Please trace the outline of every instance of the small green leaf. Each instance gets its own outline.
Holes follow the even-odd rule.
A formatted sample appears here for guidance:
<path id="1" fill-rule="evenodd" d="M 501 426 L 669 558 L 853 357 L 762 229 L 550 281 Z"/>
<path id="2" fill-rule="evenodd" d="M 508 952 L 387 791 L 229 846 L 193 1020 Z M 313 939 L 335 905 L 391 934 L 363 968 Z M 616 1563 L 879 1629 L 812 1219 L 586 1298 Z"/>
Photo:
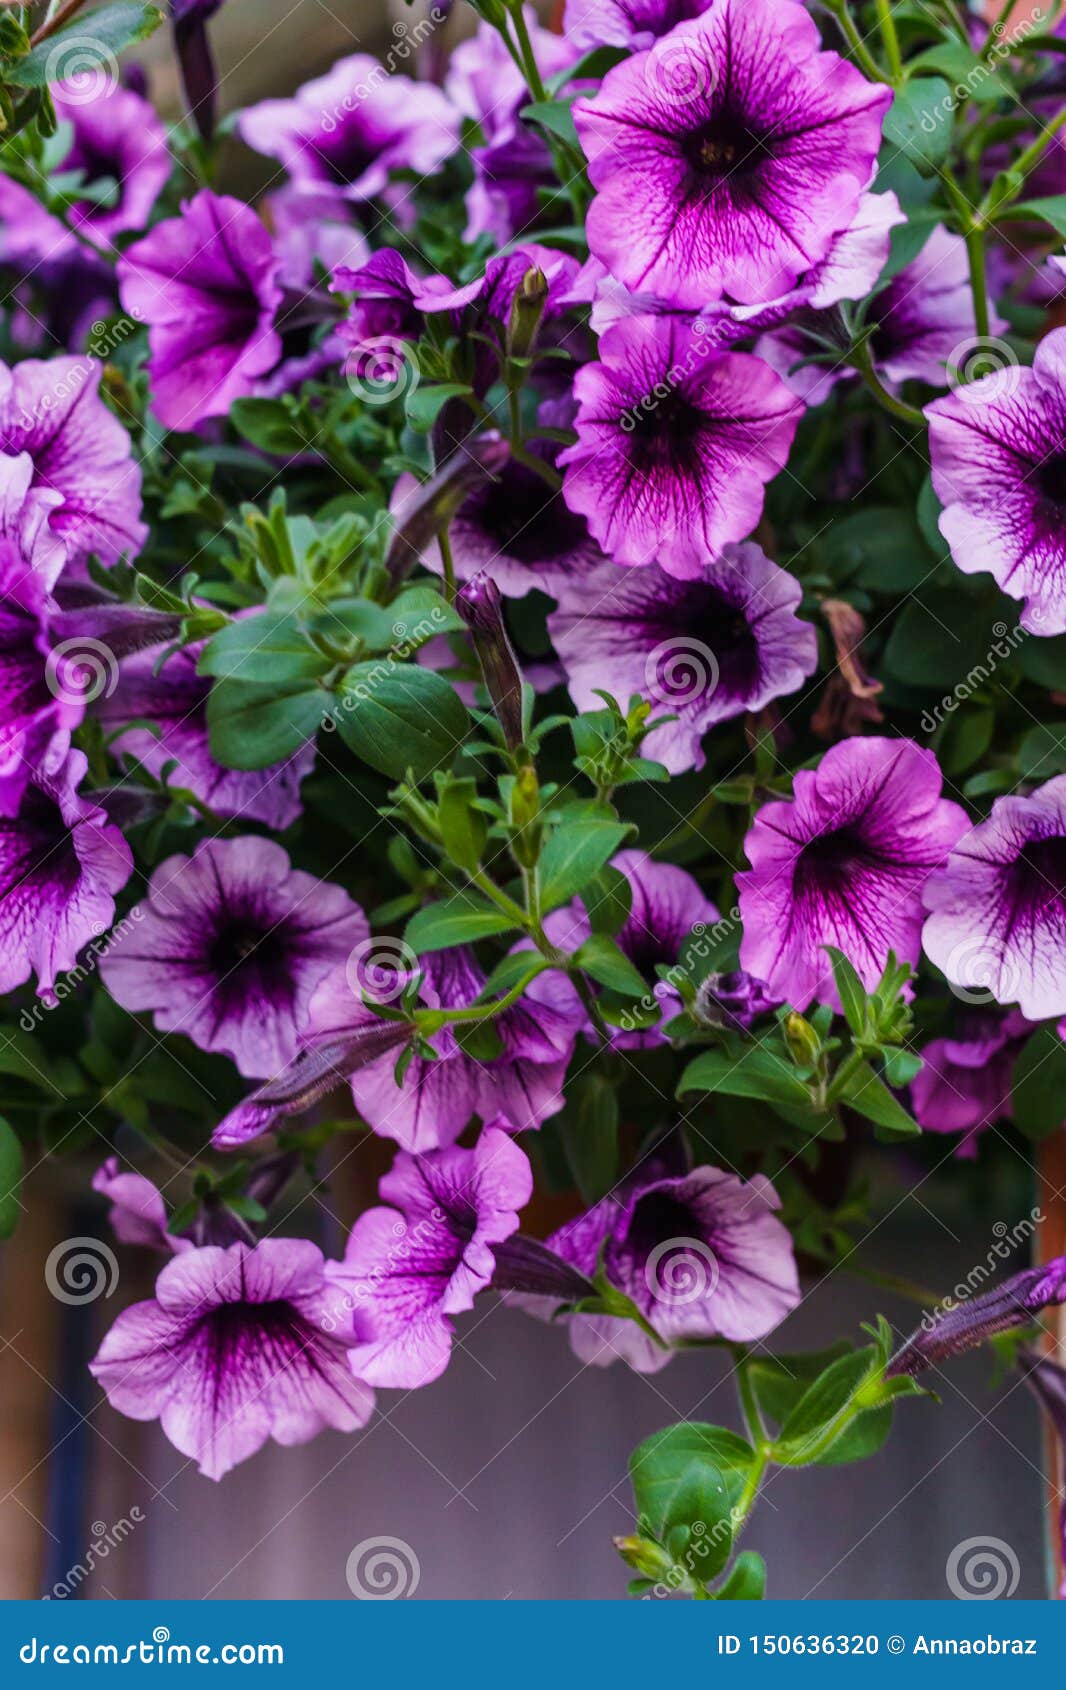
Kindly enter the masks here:
<path id="1" fill-rule="evenodd" d="M 631 1454 L 629 1466 L 637 1512 L 656 1536 L 661 1536 L 671 1495 L 694 1459 L 708 1464 L 719 1472 L 732 1498 L 739 1494 L 754 1457 L 754 1450 L 748 1442 L 730 1430 L 705 1423 L 684 1422 L 663 1428 L 643 1441 Z"/>
<path id="2" fill-rule="evenodd" d="M 944 161 L 951 149 L 953 134 L 952 112 L 955 101 L 947 82 L 938 76 L 916 78 L 895 91 L 893 101 L 885 115 L 883 126 L 884 141 L 901 150 L 910 162 L 923 171 L 931 170 Z"/>
<path id="3" fill-rule="evenodd" d="M 299 624 L 293 617 L 264 612 L 231 622 L 209 640 L 202 653 L 197 666 L 198 674 L 233 679 L 246 684 L 259 684 L 288 689 L 292 682 L 317 679 L 325 675 L 330 667 L 329 660 L 311 645 Z"/>
<path id="4" fill-rule="evenodd" d="M 774 1443 L 773 1459 L 782 1465 L 800 1466 L 820 1461 L 847 1429 L 858 1412 L 854 1400 L 876 1362 L 876 1352 L 869 1347 L 843 1356 L 831 1364 L 808 1388 L 785 1421 Z"/>
<path id="5" fill-rule="evenodd" d="M 0 1117 L 0 1238 L 9 1238 L 15 1230 L 21 1212 L 20 1193 L 24 1162 L 22 1147 L 14 1131 L 4 1117 Z"/>
<path id="6" fill-rule="evenodd" d="M 627 824 L 590 820 L 562 824 L 552 832 L 539 859 L 542 907 L 548 911 L 568 901 L 586 888 L 620 846 L 629 831 Z"/>
<path id="7" fill-rule="evenodd" d="M 488 835 L 488 819 L 476 806 L 477 782 L 471 777 L 448 779 L 440 793 L 438 801 L 438 823 L 445 848 L 451 861 L 460 867 L 472 872 L 479 866 Z"/>
<path id="8" fill-rule="evenodd" d="M 519 112 L 522 118 L 562 140 L 580 152 L 580 147 L 570 102 L 558 99 L 527 104 Z"/>
<path id="9" fill-rule="evenodd" d="M 432 770 L 453 759 L 470 726 L 466 709 L 448 681 L 434 671 L 416 665 L 381 660 L 354 665 L 341 682 L 337 727 L 347 745 L 371 767 L 394 779 L 403 779 L 410 770 L 416 782 L 425 778 Z"/>
<path id="10" fill-rule="evenodd" d="M 761 1555 L 753 1551 L 743 1551 L 737 1557 L 728 1577 L 723 1584 L 713 1595 L 716 1600 L 759 1600 L 765 1598 L 766 1566 Z"/>
<path id="11" fill-rule="evenodd" d="M 570 1169 L 582 1200 L 589 1206 L 600 1200 L 615 1184 L 618 1165 L 618 1102 L 615 1087 L 602 1076 L 593 1072 L 580 1075 L 572 1084 L 568 1082 L 565 1108 L 558 1120 L 558 1129 Z"/>
<path id="12" fill-rule="evenodd" d="M 580 947 L 576 954 L 576 960 L 583 970 L 602 985 L 624 996 L 641 997 L 649 992 L 648 984 L 614 939 L 603 933 L 593 933 Z"/>
<path id="13" fill-rule="evenodd" d="M 451 898 L 422 908 L 408 922 L 405 934 L 406 942 L 419 954 L 443 950 L 514 930 L 516 923 L 489 902 L 471 893 L 458 893 Z"/>
<path id="14" fill-rule="evenodd" d="M 860 1036 L 866 1027 L 866 992 L 858 973 L 847 957 L 836 947 L 827 945 L 825 948 L 831 960 L 834 980 L 846 1020 L 853 1033 Z"/>
<path id="15" fill-rule="evenodd" d="M 419 385 L 408 391 L 405 401 L 405 413 L 408 424 L 418 433 L 430 433 L 442 410 L 451 399 L 462 396 L 473 395 L 469 385 L 462 383 L 440 383 L 431 385 Z"/>
<path id="16" fill-rule="evenodd" d="M 74 58 L 83 72 L 91 73 L 94 57 L 101 69 L 109 69 L 111 60 L 126 47 L 151 35 L 163 20 L 163 12 L 157 6 L 140 4 L 133 0 L 113 0 L 51 35 L 19 59 L 4 66 L 4 80 L 23 88 L 44 88 L 61 73 L 64 62 L 70 64 Z"/>
<path id="17" fill-rule="evenodd" d="M 1048 1023 L 1038 1028 L 1025 1043 L 1014 1066 L 1012 1080 L 1012 1117 L 1019 1130 L 1032 1140 L 1038 1141 L 1061 1129 L 1066 1113 L 1066 1047 L 1054 1024 Z"/>
<path id="18" fill-rule="evenodd" d="M 331 695 L 320 687 L 281 690 L 227 679 L 216 681 L 206 703 L 211 754 L 225 767 L 245 770 L 262 769 L 287 759 L 314 737 L 330 709 Z"/>
<path id="19" fill-rule="evenodd" d="M 877 1136 L 884 1135 L 892 1139 L 918 1136 L 922 1130 L 919 1125 L 878 1077 L 868 1063 L 863 1063 L 853 1075 L 842 1096 L 842 1100 L 881 1129 Z"/>
<path id="20" fill-rule="evenodd" d="M 751 1097 L 796 1108 L 810 1108 L 810 1098 L 807 1088 L 797 1077 L 792 1065 L 766 1047 L 751 1045 L 739 1057 L 718 1049 L 707 1050 L 693 1060 L 684 1071 L 678 1090 L 680 1096 L 692 1091 L 720 1092 L 735 1096 Z"/>
<path id="21" fill-rule="evenodd" d="M 731 1515 L 733 1496 L 719 1467 L 702 1456 L 695 1456 L 685 1467 L 664 1500 L 662 1537 L 674 1562 L 692 1579 L 702 1584 L 717 1574 L 729 1559 L 733 1538 Z"/>
<path id="22" fill-rule="evenodd" d="M 240 434 L 259 449 L 278 456 L 288 457 L 298 455 L 307 449 L 307 436 L 296 424 L 289 408 L 280 399 L 247 397 L 235 400 L 228 410 L 229 419 Z"/>

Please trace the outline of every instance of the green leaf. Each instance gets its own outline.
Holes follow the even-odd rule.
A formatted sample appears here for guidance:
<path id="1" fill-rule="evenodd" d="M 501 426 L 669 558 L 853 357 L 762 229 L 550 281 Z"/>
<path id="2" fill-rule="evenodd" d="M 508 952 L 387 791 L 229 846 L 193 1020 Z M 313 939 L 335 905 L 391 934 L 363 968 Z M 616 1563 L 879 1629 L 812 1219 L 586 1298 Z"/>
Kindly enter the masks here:
<path id="1" fill-rule="evenodd" d="M 548 911 L 566 902 L 584 890 L 618 849 L 629 831 L 628 824 L 588 820 L 561 824 L 550 836 L 540 857 L 540 883 L 542 907 Z"/>
<path id="2" fill-rule="evenodd" d="M 876 1364 L 876 1352 L 870 1347 L 843 1356 L 833 1363 L 810 1385 L 783 1424 L 773 1446 L 773 1459 L 782 1465 L 799 1466 L 820 1462 L 847 1429 L 856 1409 L 854 1400 Z"/>
<path id="3" fill-rule="evenodd" d="M 953 40 L 944 42 L 922 53 L 908 63 L 908 75 L 925 69 L 943 73 L 952 84 L 965 86 L 970 99 L 979 104 L 995 104 L 1001 99 L 1012 96 L 1011 89 L 991 64 L 978 53 L 960 41 Z"/>
<path id="4" fill-rule="evenodd" d="M 761 1555 L 753 1551 L 743 1551 L 738 1555 L 726 1581 L 713 1595 L 716 1600 L 759 1600 L 765 1598 L 766 1566 Z"/>
<path id="5" fill-rule="evenodd" d="M 524 105 L 520 112 L 522 118 L 562 140 L 580 153 L 581 149 L 575 126 L 570 102 L 558 99 Z"/>
<path id="6" fill-rule="evenodd" d="M 671 1496 L 694 1459 L 718 1470 L 731 1499 L 738 1495 L 754 1458 L 754 1450 L 748 1442 L 730 1430 L 705 1423 L 683 1422 L 662 1429 L 643 1441 L 631 1454 L 629 1467 L 638 1517 L 647 1521 L 655 1536 L 661 1536 Z"/>
<path id="7" fill-rule="evenodd" d="M 615 1183 L 618 1165 L 618 1100 L 614 1086 L 600 1074 L 584 1073 L 567 1086 L 565 1109 L 558 1119 L 559 1134 L 573 1178 L 583 1202 L 589 1207 L 605 1196 Z"/>
<path id="8" fill-rule="evenodd" d="M 618 934 L 628 919 L 632 908 L 632 884 L 626 875 L 608 864 L 602 869 L 583 893 L 583 902 L 593 933 L 606 934 L 612 937 Z"/>
<path id="9" fill-rule="evenodd" d="M 733 1531 L 731 1518 L 732 1492 L 719 1468 L 701 1455 L 689 1462 L 664 1500 L 662 1537 L 675 1564 L 701 1584 L 716 1575 L 728 1561 L 732 1549 Z"/>
<path id="10" fill-rule="evenodd" d="M 408 922 L 405 933 L 406 942 L 419 954 L 435 952 L 515 930 L 515 923 L 491 903 L 471 893 L 458 893 L 451 898 L 422 908 Z"/>
<path id="11" fill-rule="evenodd" d="M 576 960 L 583 970 L 604 987 L 628 997 L 641 997 L 649 992 L 648 984 L 614 939 L 603 933 L 593 933 L 580 947 L 576 954 Z"/>
<path id="12" fill-rule="evenodd" d="M 468 384 L 452 382 L 429 385 L 419 385 L 408 391 L 405 402 L 405 413 L 408 424 L 418 433 L 430 433 L 445 405 L 454 398 L 473 394 Z"/>
<path id="13" fill-rule="evenodd" d="M 18 1138 L 6 1119 L 0 1116 L 0 1238 L 9 1238 L 15 1231 L 21 1211 L 20 1194 L 24 1162 L 22 1147 Z"/>
<path id="14" fill-rule="evenodd" d="M 722 1050 L 707 1050 L 693 1060 L 684 1071 L 677 1091 L 680 1096 L 692 1091 L 720 1092 L 735 1096 L 751 1097 L 806 1110 L 811 1105 L 807 1087 L 798 1079 L 791 1064 L 764 1046 L 746 1047 L 739 1057 Z"/>
<path id="15" fill-rule="evenodd" d="M 488 819 L 475 805 L 477 797 L 477 783 L 472 777 L 448 779 L 438 797 L 438 822 L 446 852 L 453 863 L 469 871 L 476 870 L 481 860 L 488 834 Z"/>
<path id="16" fill-rule="evenodd" d="M 312 647 L 299 623 L 293 617 L 264 612 L 231 622 L 209 640 L 202 653 L 197 666 L 198 674 L 238 680 L 243 683 L 288 688 L 291 682 L 317 679 L 325 675 L 330 668 L 330 660 Z"/>
<path id="17" fill-rule="evenodd" d="M 547 87 L 553 95 L 570 81 L 599 81 L 608 71 L 628 56 L 625 48 L 614 46 L 605 47 L 601 46 L 588 51 L 575 62 L 548 80 Z"/>
<path id="18" fill-rule="evenodd" d="M 1026 733 L 1019 748 L 1018 757 L 1018 775 L 1021 780 L 1046 780 L 1052 776 L 1066 771 L 1066 724 L 1049 724 L 1038 725 Z"/>
<path id="19" fill-rule="evenodd" d="M 4 66 L 4 80 L 22 88 L 43 88 L 62 77 L 64 62 L 69 66 L 75 59 L 81 71 L 91 73 L 94 58 L 102 69 L 110 69 L 113 58 L 128 46 L 151 35 L 163 20 L 163 12 L 155 6 L 139 4 L 134 0 L 114 0 L 53 34 L 19 59 Z"/>
<path id="20" fill-rule="evenodd" d="M 343 739 L 369 766 L 394 779 L 403 779 L 410 769 L 416 782 L 425 778 L 432 770 L 453 759 L 470 726 L 466 710 L 448 681 L 434 671 L 416 665 L 382 661 L 355 664 L 341 684 L 337 725 Z"/>
<path id="21" fill-rule="evenodd" d="M 956 102 L 947 82 L 938 76 L 915 78 L 896 90 L 893 101 L 884 117 L 883 134 L 886 143 L 901 150 L 907 158 L 921 170 L 927 171 L 942 163 L 950 152 L 953 134 L 951 111 Z"/>
<path id="22" fill-rule="evenodd" d="M 1066 195 L 1057 195 L 1020 202 L 1012 206 L 1005 215 L 1012 220 L 1023 219 L 1038 219 L 1050 225 L 1059 236 L 1066 237 Z"/>
<path id="23" fill-rule="evenodd" d="M 1038 1028 L 1025 1043 L 1014 1065 L 1012 1081 L 1012 1117 L 1019 1130 L 1031 1139 L 1038 1141 L 1059 1130 L 1066 1118 L 1066 1045 L 1060 1037 L 1054 1024 L 1048 1023 Z"/>
<path id="24" fill-rule="evenodd" d="M 230 406 L 228 414 L 230 420 L 241 435 L 263 451 L 280 456 L 294 456 L 307 450 L 307 435 L 296 425 L 289 407 L 279 399 L 246 397 L 235 400 Z"/>
<path id="25" fill-rule="evenodd" d="M 836 947 L 826 945 L 825 949 L 831 960 L 834 980 L 846 1020 L 853 1033 L 860 1036 L 866 1027 L 866 992 L 861 980 L 849 959 Z"/>
<path id="26" fill-rule="evenodd" d="M 918 1124 L 875 1073 L 868 1063 L 863 1063 L 855 1072 L 842 1095 L 842 1100 L 881 1129 L 877 1135 L 892 1139 L 920 1136 L 921 1129 Z"/>
<path id="27" fill-rule="evenodd" d="M 320 687 L 297 687 L 287 690 L 248 685 L 238 680 L 216 680 L 207 702 L 210 752 L 224 767 L 246 770 L 263 769 L 288 758 L 314 737 L 330 709 L 331 695 Z"/>

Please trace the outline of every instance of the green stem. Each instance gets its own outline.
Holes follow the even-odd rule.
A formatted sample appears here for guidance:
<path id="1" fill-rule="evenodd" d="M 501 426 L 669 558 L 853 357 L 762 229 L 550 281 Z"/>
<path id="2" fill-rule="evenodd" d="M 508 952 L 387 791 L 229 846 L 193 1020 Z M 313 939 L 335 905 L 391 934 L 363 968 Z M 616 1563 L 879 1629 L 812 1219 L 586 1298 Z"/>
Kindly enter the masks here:
<path id="1" fill-rule="evenodd" d="M 537 967 L 530 970 L 502 997 L 462 1008 L 433 1010 L 425 1012 L 416 1011 L 415 1018 L 417 1023 L 431 1033 L 444 1024 L 490 1021 L 513 1005 L 541 970 Z"/>
<path id="2" fill-rule="evenodd" d="M 66 4 L 62 5 L 54 15 L 43 23 L 31 37 L 31 46 L 35 47 L 50 37 L 72 19 L 85 3 L 85 0 L 66 0 Z"/>
<path id="3" fill-rule="evenodd" d="M 877 0 L 877 12 L 879 24 L 892 79 L 894 83 L 901 81 L 903 74 L 903 66 L 898 35 L 891 11 L 891 0 Z"/>
<path id="4" fill-rule="evenodd" d="M 529 932 L 529 924 L 526 911 L 513 899 L 499 888 L 483 870 L 475 870 L 470 877 L 472 882 L 504 913 L 525 931 Z"/>
<path id="5" fill-rule="evenodd" d="M 864 41 L 847 8 L 846 0 L 826 0 L 826 7 L 835 18 L 849 45 L 856 60 L 870 78 L 882 83 L 887 83 L 891 80 L 883 72 L 865 45 Z"/>
<path id="6" fill-rule="evenodd" d="M 875 372 L 869 349 L 869 334 L 852 348 L 850 356 L 854 367 L 862 376 L 868 388 L 881 407 L 894 416 L 914 427 L 924 427 L 926 422 L 920 410 L 895 397 L 884 386 Z"/>
<path id="7" fill-rule="evenodd" d="M 1064 107 L 1033 142 L 1026 148 L 1011 168 L 1023 178 L 1035 167 L 1055 137 L 1066 123 L 1066 107 Z"/>
<path id="8" fill-rule="evenodd" d="M 456 582 L 453 553 L 450 542 L 449 526 L 446 522 L 440 530 L 438 536 L 438 540 L 443 569 L 443 574 L 446 602 L 453 605 L 456 595 Z"/>
<path id="9" fill-rule="evenodd" d="M 982 340 L 988 340 L 990 333 L 990 319 L 986 277 L 984 228 L 979 226 L 970 229 L 965 238 L 977 334 Z"/>
<path id="10" fill-rule="evenodd" d="M 523 64 L 523 71 L 534 102 L 539 103 L 546 102 L 549 97 L 536 63 L 531 40 L 523 13 L 522 0 L 517 0 L 509 10 Z"/>
<path id="11" fill-rule="evenodd" d="M 990 28 L 980 50 L 980 55 L 983 59 L 992 47 L 1002 40 L 1011 16 L 1018 4 L 1018 0 L 1007 0 L 996 20 Z"/>

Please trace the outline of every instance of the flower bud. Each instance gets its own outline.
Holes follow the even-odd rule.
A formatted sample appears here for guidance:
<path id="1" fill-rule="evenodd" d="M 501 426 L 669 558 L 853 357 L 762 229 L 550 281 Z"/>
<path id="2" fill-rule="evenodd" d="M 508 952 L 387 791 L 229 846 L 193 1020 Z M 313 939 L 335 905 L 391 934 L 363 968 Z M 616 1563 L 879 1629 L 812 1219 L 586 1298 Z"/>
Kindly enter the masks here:
<path id="1" fill-rule="evenodd" d="M 456 596 L 455 607 L 470 632 L 494 711 L 509 750 L 516 751 L 523 741 L 523 715 L 522 676 L 503 620 L 502 603 L 498 587 L 488 576 L 481 574 L 462 586 Z"/>

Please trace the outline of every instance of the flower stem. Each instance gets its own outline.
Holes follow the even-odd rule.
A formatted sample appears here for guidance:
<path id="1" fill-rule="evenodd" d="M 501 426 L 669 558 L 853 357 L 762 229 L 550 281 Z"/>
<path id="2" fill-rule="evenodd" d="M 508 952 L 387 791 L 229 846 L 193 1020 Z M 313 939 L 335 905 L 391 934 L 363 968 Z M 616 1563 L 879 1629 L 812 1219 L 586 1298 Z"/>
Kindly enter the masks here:
<path id="1" fill-rule="evenodd" d="M 450 540 L 449 528 L 446 522 L 438 532 L 438 542 L 441 557 L 446 601 L 450 605 L 454 603 L 456 594 L 456 581 L 453 555 Z"/>
<path id="2" fill-rule="evenodd" d="M 891 9 L 891 0 L 877 0 L 877 11 L 879 24 L 892 79 L 894 83 L 902 80 L 903 68 L 899 40 Z"/>
<path id="3" fill-rule="evenodd" d="M 894 396 L 886 389 L 875 371 L 869 349 L 869 334 L 852 347 L 850 357 L 855 368 L 862 376 L 868 388 L 881 407 L 897 418 L 915 427 L 925 427 L 924 415 L 919 409 Z"/>
<path id="4" fill-rule="evenodd" d="M 881 83 L 888 83 L 891 79 L 884 74 L 867 48 L 858 29 L 847 8 L 846 0 L 825 0 L 826 8 L 835 18 L 848 43 L 857 62 L 870 78 Z"/>

